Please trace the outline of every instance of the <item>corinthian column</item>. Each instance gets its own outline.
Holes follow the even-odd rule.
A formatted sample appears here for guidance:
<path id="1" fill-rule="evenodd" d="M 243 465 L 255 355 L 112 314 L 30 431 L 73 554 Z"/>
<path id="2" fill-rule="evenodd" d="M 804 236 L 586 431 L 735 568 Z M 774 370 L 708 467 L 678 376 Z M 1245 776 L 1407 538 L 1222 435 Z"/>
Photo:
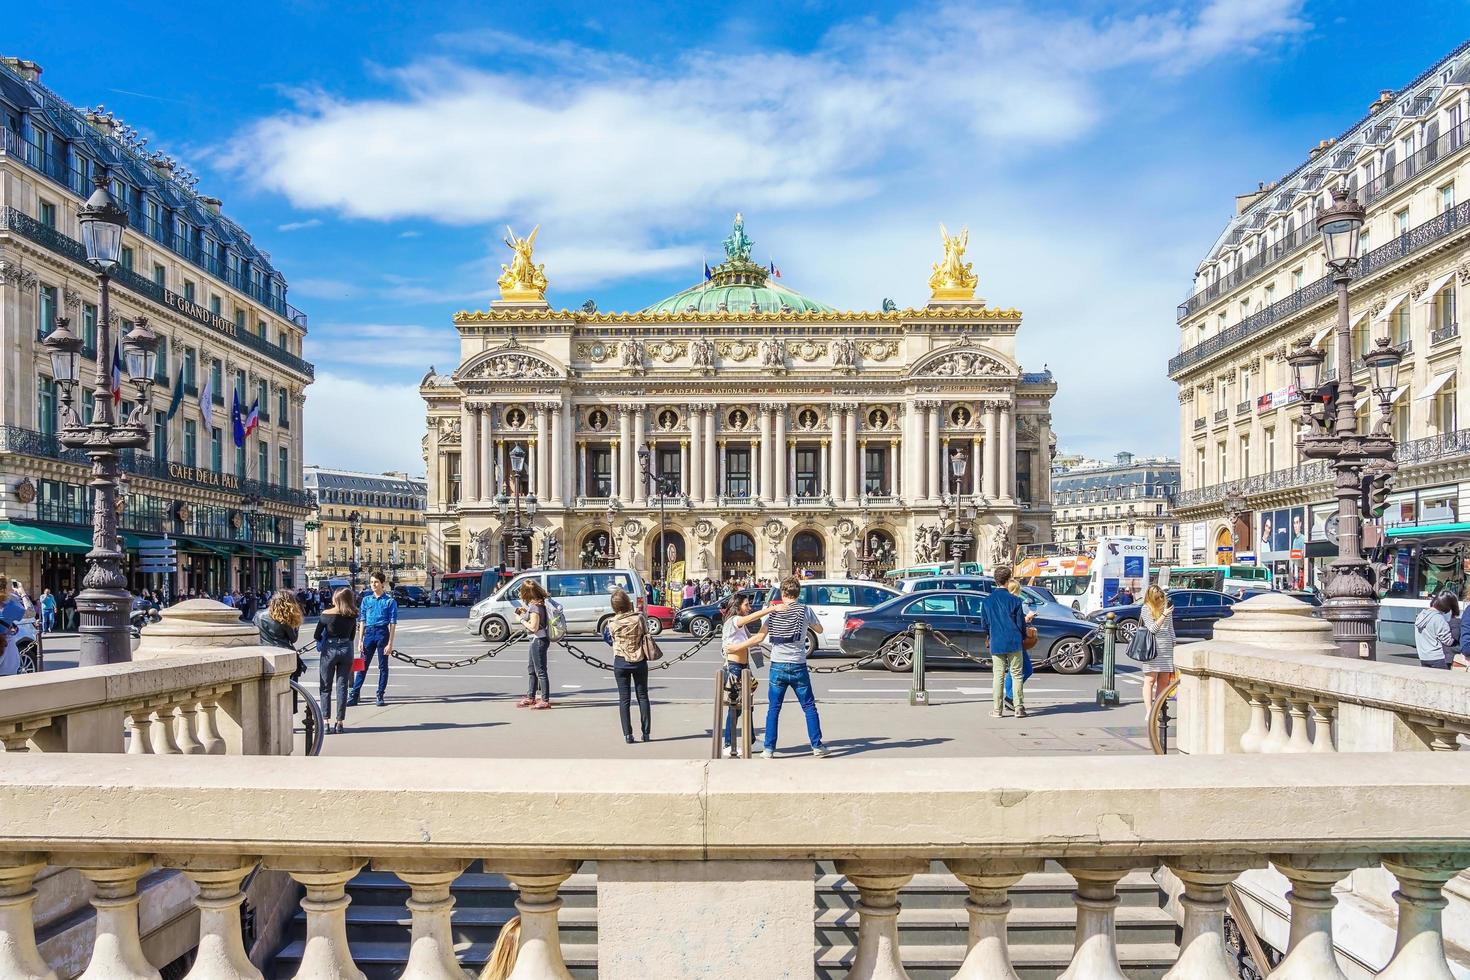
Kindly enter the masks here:
<path id="1" fill-rule="evenodd" d="M 777 404 L 774 411 L 774 497 L 776 502 L 784 505 L 789 501 L 790 491 L 789 487 L 790 479 L 788 471 L 788 451 L 786 427 L 786 408 Z"/>
<path id="2" fill-rule="evenodd" d="M 1014 497 L 1015 479 L 1015 455 L 1013 444 L 1015 418 L 1011 404 L 1007 402 L 1001 405 L 998 417 L 999 434 L 998 443 L 998 472 L 1001 483 L 1000 488 L 1000 499 L 1010 500 Z"/>
<path id="3" fill-rule="evenodd" d="M 844 478 L 845 501 L 854 504 L 862 491 L 861 478 L 861 464 L 858 457 L 857 436 L 857 424 L 858 406 L 854 402 L 844 406 L 844 461 L 846 465 L 846 474 Z"/>
<path id="4" fill-rule="evenodd" d="M 549 499 L 550 495 L 549 485 L 550 433 L 549 409 L 545 404 L 539 404 L 535 406 L 536 418 L 536 452 L 534 472 L 535 480 L 534 492 L 543 500 Z"/>
<path id="5" fill-rule="evenodd" d="M 929 497 L 936 500 L 942 498 L 945 486 L 944 479 L 942 454 L 940 446 L 940 410 L 938 402 L 928 402 L 927 407 L 927 437 L 928 489 Z"/>
<path id="6" fill-rule="evenodd" d="M 647 447 L 645 408 L 641 405 L 634 408 L 633 425 L 633 445 L 628 448 L 629 464 L 629 473 L 633 489 L 633 500 L 635 504 L 644 504 L 647 498 L 647 485 L 643 478 L 638 454 Z"/>
<path id="7" fill-rule="evenodd" d="M 461 422 L 461 431 L 463 452 L 462 467 L 462 499 L 464 503 L 472 503 L 480 498 L 479 440 L 480 406 L 472 404 L 467 404 L 462 407 Z"/>
<path id="8" fill-rule="evenodd" d="M 703 413 L 697 406 L 691 406 L 688 416 L 690 433 L 689 467 L 687 477 L 690 499 L 695 502 L 703 502 L 705 493 L 704 473 L 705 469 Z"/>
<path id="9" fill-rule="evenodd" d="M 615 448 L 616 462 L 615 470 L 618 482 L 618 496 L 621 501 L 627 503 L 632 502 L 632 480 L 629 472 L 630 460 L 633 450 L 632 415 L 634 410 L 627 406 L 620 406 L 618 410 L 619 418 L 619 439 Z"/>
<path id="10" fill-rule="evenodd" d="M 551 504 L 560 505 L 563 497 L 565 440 L 563 411 L 561 405 L 556 405 L 549 412 L 550 438 L 549 483 L 548 490 Z"/>
<path id="11" fill-rule="evenodd" d="M 998 425 L 998 407 L 993 403 L 986 403 L 984 407 L 984 460 L 983 473 L 984 495 L 993 502 L 1000 496 L 1000 482 L 998 473 L 999 463 L 999 454 L 997 453 Z"/>
<path id="12" fill-rule="evenodd" d="M 480 412 L 480 440 L 477 459 L 474 464 L 479 473 L 479 499 L 484 500 L 493 499 L 496 494 L 497 481 L 496 477 L 497 465 L 495 461 L 494 448 L 496 444 L 493 432 L 494 411 L 492 406 L 484 406 Z"/>
<path id="13" fill-rule="evenodd" d="M 830 485 L 826 488 L 834 500 L 844 500 L 844 469 L 842 459 L 843 434 L 842 405 L 835 404 L 830 407 L 831 444 L 830 451 L 830 464 L 828 470 Z"/>
<path id="14" fill-rule="evenodd" d="M 704 430 L 703 434 L 704 448 L 704 502 L 711 503 L 719 492 L 718 485 L 716 419 L 715 409 L 707 405 L 704 409 Z"/>
<path id="15" fill-rule="evenodd" d="M 771 405 L 761 404 L 759 408 L 759 483 L 760 499 L 768 503 L 773 501 L 773 455 Z"/>

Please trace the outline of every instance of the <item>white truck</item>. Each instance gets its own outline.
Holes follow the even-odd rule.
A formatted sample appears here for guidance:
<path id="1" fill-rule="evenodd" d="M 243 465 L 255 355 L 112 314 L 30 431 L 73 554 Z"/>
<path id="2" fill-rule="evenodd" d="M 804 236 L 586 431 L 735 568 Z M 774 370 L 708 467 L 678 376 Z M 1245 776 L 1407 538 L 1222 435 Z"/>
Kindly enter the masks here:
<path id="1" fill-rule="evenodd" d="M 1140 536 L 1125 536 L 1113 537 L 1103 536 L 1098 541 L 1096 554 L 1091 567 L 1087 589 L 1081 598 L 1081 612 L 1085 615 L 1105 607 L 1121 589 L 1126 588 L 1136 601 L 1140 601 L 1149 581 L 1148 539 Z"/>

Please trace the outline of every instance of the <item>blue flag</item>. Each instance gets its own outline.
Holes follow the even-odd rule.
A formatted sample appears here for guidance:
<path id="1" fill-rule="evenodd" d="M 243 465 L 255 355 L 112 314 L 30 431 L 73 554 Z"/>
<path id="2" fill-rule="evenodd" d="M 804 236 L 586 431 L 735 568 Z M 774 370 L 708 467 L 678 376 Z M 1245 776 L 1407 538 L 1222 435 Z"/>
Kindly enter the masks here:
<path id="1" fill-rule="evenodd" d="M 242 415 L 242 406 L 238 385 L 234 391 L 232 402 L 231 419 L 234 444 L 237 447 L 243 447 L 246 436 Z"/>
<path id="2" fill-rule="evenodd" d="M 171 421 L 180 409 L 182 405 L 184 397 L 184 374 L 182 364 L 179 369 L 177 378 L 175 382 L 174 390 L 167 413 L 167 419 Z"/>
<path id="3" fill-rule="evenodd" d="M 708 282 L 712 280 L 712 270 L 706 261 L 704 264 L 704 281 Z"/>

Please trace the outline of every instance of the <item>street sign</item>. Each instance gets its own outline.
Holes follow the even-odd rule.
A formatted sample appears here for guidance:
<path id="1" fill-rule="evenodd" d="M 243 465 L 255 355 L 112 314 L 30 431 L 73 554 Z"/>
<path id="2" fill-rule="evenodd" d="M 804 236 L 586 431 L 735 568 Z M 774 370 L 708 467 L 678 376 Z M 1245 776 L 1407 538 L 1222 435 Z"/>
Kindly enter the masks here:
<path id="1" fill-rule="evenodd" d="M 145 559 L 140 563 L 138 571 L 145 574 L 174 574 L 177 570 L 177 562 L 172 560 L 165 560 Z"/>

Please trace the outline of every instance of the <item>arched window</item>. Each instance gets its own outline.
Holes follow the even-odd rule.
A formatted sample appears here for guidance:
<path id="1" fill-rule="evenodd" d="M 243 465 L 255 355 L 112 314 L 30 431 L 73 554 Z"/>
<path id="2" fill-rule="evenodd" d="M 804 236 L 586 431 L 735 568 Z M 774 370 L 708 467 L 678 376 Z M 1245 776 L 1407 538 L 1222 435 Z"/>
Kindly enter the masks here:
<path id="1" fill-rule="evenodd" d="M 721 546 L 721 557 L 722 575 L 727 577 L 733 575 L 753 572 L 755 564 L 755 542 L 747 532 L 737 530 L 729 533 L 724 539 Z"/>

